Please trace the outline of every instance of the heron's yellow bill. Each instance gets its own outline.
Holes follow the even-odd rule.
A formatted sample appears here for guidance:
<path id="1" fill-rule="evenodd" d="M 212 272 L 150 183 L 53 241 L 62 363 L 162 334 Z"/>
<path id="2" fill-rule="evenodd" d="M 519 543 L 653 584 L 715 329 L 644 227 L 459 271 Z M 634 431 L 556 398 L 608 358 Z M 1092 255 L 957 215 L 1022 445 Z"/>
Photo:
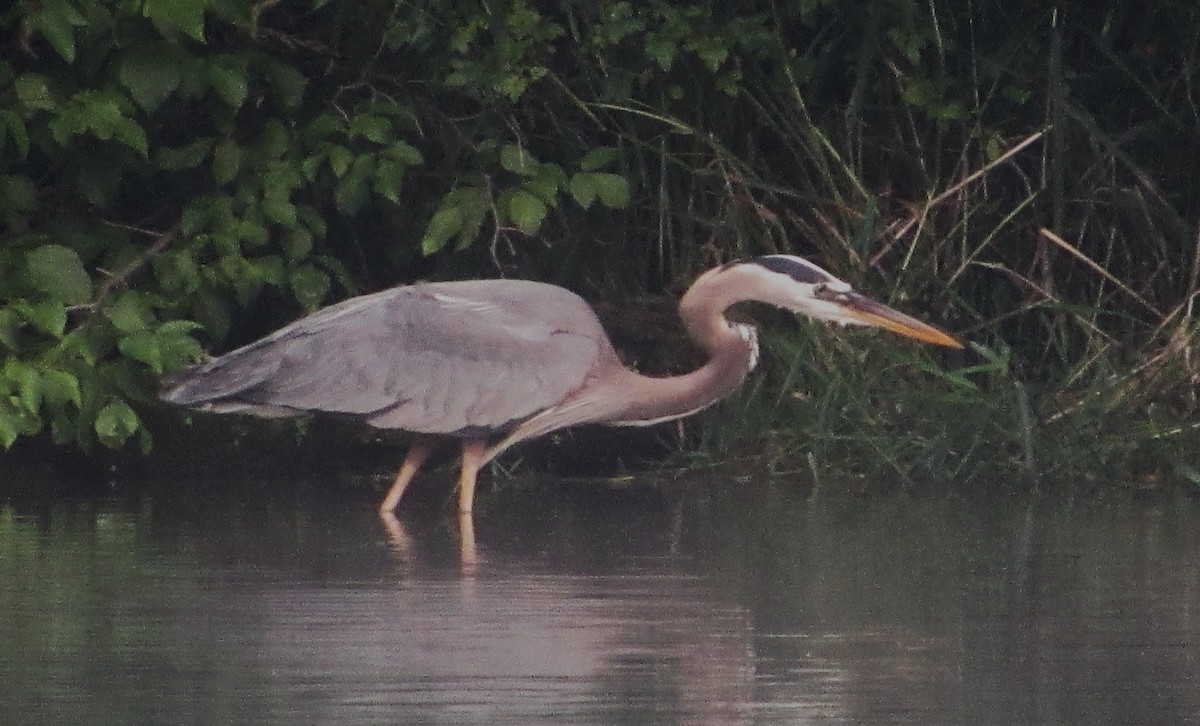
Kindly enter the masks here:
<path id="1" fill-rule="evenodd" d="M 934 327 L 864 296 L 852 293 L 847 298 L 837 301 L 843 308 L 847 316 L 866 325 L 883 328 L 904 336 L 932 344 L 961 349 L 963 345 L 944 332 Z"/>

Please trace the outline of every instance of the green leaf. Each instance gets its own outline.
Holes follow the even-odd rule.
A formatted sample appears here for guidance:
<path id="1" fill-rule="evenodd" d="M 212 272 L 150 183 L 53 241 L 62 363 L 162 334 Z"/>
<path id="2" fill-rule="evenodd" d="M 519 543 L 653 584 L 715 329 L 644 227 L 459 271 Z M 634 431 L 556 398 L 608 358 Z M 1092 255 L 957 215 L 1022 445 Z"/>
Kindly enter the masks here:
<path id="1" fill-rule="evenodd" d="M 337 259 L 327 255 L 314 255 L 313 261 L 330 274 L 331 278 L 341 287 L 351 294 L 357 294 L 357 284 L 350 274 L 345 265 Z"/>
<path id="2" fill-rule="evenodd" d="M 59 408 L 63 407 L 68 403 L 74 404 L 76 408 L 82 407 L 82 398 L 78 378 L 72 373 L 56 369 L 48 369 L 43 371 L 41 375 L 43 387 L 43 394 L 46 401 L 50 406 Z"/>
<path id="3" fill-rule="evenodd" d="M 331 145 L 327 151 L 328 162 L 331 170 L 336 177 L 340 178 L 344 176 L 349 168 L 354 158 L 352 154 L 347 148 L 337 145 Z"/>
<path id="4" fill-rule="evenodd" d="M 348 214 L 355 214 L 360 210 L 368 198 L 370 187 L 366 179 L 358 176 L 347 176 L 340 181 L 335 192 L 335 200 L 340 210 Z"/>
<path id="5" fill-rule="evenodd" d="M 510 101 L 517 101 L 525 92 L 529 85 L 529 80 L 524 74 L 510 74 L 496 84 L 496 90 L 507 96 Z"/>
<path id="6" fill-rule="evenodd" d="M 341 117 L 328 112 L 323 112 L 316 115 L 305 128 L 305 136 L 312 142 L 324 141 L 334 137 L 340 137 L 344 132 L 346 125 Z"/>
<path id="7" fill-rule="evenodd" d="M 6 449 L 11 448 L 12 445 L 20 435 L 17 424 L 13 416 L 4 408 L 0 406 L 0 443 Z"/>
<path id="8" fill-rule="evenodd" d="M 115 140 L 135 150 L 144 157 L 148 155 L 148 144 L 145 132 L 139 124 L 125 114 L 128 103 L 122 95 L 110 90 L 84 90 L 75 94 L 70 106 L 48 124 L 52 134 L 59 143 L 67 144 L 72 135 L 89 133 L 98 140 L 104 141 Z"/>
<path id="9" fill-rule="evenodd" d="M 13 84 L 19 103 L 33 110 L 49 111 L 58 109 L 58 104 L 50 88 L 48 79 L 42 75 L 30 73 L 24 73 L 16 78 Z"/>
<path id="10" fill-rule="evenodd" d="M 276 255 L 263 255 L 249 260 L 249 271 L 259 282 L 278 287 L 284 285 L 285 267 L 282 259 Z"/>
<path id="11" fill-rule="evenodd" d="M 121 293 L 106 310 L 107 315 L 115 327 L 123 333 L 133 333 L 145 330 L 155 319 L 155 315 L 141 293 L 133 290 L 128 290 Z"/>
<path id="12" fill-rule="evenodd" d="M 233 65 L 215 62 L 208 65 L 208 79 L 210 86 L 224 102 L 234 109 L 240 108 L 247 98 L 249 90 L 249 81 L 244 70 Z M 189 0 L 180 0 L 184 3 Z"/>
<path id="13" fill-rule="evenodd" d="M 0 341 L 11 350 L 16 352 L 19 348 L 18 337 L 18 329 L 21 321 L 18 312 L 11 307 L 0 308 Z"/>
<path id="14" fill-rule="evenodd" d="M 290 201 L 292 194 L 302 186 L 303 180 L 295 165 L 288 160 L 270 162 L 262 176 L 263 194 L 265 198 L 280 201 Z"/>
<path id="15" fill-rule="evenodd" d="M 618 209 L 627 207 L 630 201 L 631 193 L 628 182 L 621 175 L 601 172 L 580 172 L 572 177 L 569 185 L 570 193 L 577 203 L 588 209 L 597 197 L 608 207 Z"/>
<path id="16" fill-rule="evenodd" d="M 290 227 L 297 224 L 297 219 L 296 208 L 291 202 L 284 200 L 272 198 L 264 198 L 260 204 L 260 208 L 265 216 L 271 221 L 284 226 Z"/>
<path id="17" fill-rule="evenodd" d="M 1 151 L 11 136 L 14 146 L 16 147 L 18 160 L 23 161 L 27 155 L 29 141 L 23 121 L 12 110 L 0 109 L 0 149 Z"/>
<path id="18" fill-rule="evenodd" d="M 241 166 L 243 155 L 242 149 L 231 138 L 224 138 L 216 144 L 213 152 L 212 169 L 214 180 L 219 184 L 225 184 L 230 182 L 236 177 Z"/>
<path id="19" fill-rule="evenodd" d="M 477 237 L 487 212 L 488 208 L 482 193 L 476 193 L 463 199 L 460 206 L 462 222 L 457 238 L 456 249 L 461 250 L 466 249 Z"/>
<path id="20" fill-rule="evenodd" d="M 711 72 L 716 72 L 728 57 L 729 53 L 728 48 L 719 44 L 719 41 L 714 41 L 702 43 L 692 43 L 690 49 L 696 52 Z"/>
<path id="21" fill-rule="evenodd" d="M 326 233 L 326 225 L 324 220 L 316 209 L 308 205 L 297 205 L 297 213 L 301 223 L 317 237 L 323 237 Z"/>
<path id="22" fill-rule="evenodd" d="M 594 181 L 601 202 L 612 209 L 623 209 L 629 205 L 631 197 L 630 186 L 626 179 L 619 175 L 615 174 L 598 172 L 593 174 Z"/>
<path id="23" fill-rule="evenodd" d="M 182 235 L 189 238 L 194 237 L 203 230 L 208 228 L 211 216 L 210 207 L 204 199 L 191 199 L 185 205 L 180 215 L 179 227 Z"/>
<path id="24" fill-rule="evenodd" d="M 174 171 L 192 169 L 199 167 L 207 157 L 212 144 L 212 137 L 202 137 L 185 146 L 176 148 L 160 147 L 156 153 L 158 164 L 161 169 Z"/>
<path id="25" fill-rule="evenodd" d="M 76 427 L 71 417 L 65 416 L 61 410 L 52 414 L 51 424 L 50 428 L 52 441 L 57 445 L 61 446 L 69 444 L 76 441 Z"/>
<path id="26" fill-rule="evenodd" d="M 289 262 L 297 262 L 307 257 L 312 250 L 313 242 L 313 235 L 307 230 L 298 226 L 290 229 L 284 234 L 281 240 L 281 248 L 285 259 Z"/>
<path id="27" fill-rule="evenodd" d="M 142 9 L 144 17 L 150 19 L 160 31 L 167 35 L 173 30 L 180 31 L 197 41 L 204 42 L 204 14 L 209 4 L 209 0 L 145 0 Z"/>
<path id="28" fill-rule="evenodd" d="M 569 183 L 569 190 L 574 200 L 582 207 L 586 209 L 590 208 L 598 194 L 598 186 L 594 178 L 594 173 L 586 172 L 581 172 L 573 176 Z"/>
<path id="29" fill-rule="evenodd" d="M 175 250 L 162 253 L 152 261 L 152 267 L 155 275 L 164 290 L 171 292 L 189 292 L 195 290 L 200 281 L 199 267 L 195 258 L 189 250 Z"/>
<path id="30" fill-rule="evenodd" d="M 143 158 L 148 157 L 149 151 L 149 145 L 145 132 L 142 127 L 131 119 L 123 117 L 114 122 L 112 136 L 126 146 L 138 152 Z"/>
<path id="31" fill-rule="evenodd" d="M 57 300 L 49 300 L 35 304 L 19 306 L 21 311 L 32 326 L 41 331 L 56 338 L 61 338 L 64 334 L 67 320 L 66 309 L 63 303 Z"/>
<path id="32" fill-rule="evenodd" d="M 76 52 L 74 28 L 87 25 L 86 20 L 68 0 L 49 0 L 41 4 L 37 12 L 28 16 L 29 27 L 40 32 L 59 55 L 68 62 L 74 62 Z"/>
<path id="33" fill-rule="evenodd" d="M 122 337 L 118 343 L 118 350 L 127 357 L 145 364 L 158 374 L 163 373 L 162 354 L 158 338 L 154 333 L 144 330 Z"/>
<path id="34" fill-rule="evenodd" d="M 590 172 L 595 171 L 607 165 L 613 161 L 618 157 L 618 150 L 614 147 L 605 146 L 594 149 L 587 154 L 580 160 L 579 165 L 582 171 Z"/>
<path id="35" fill-rule="evenodd" d="M 10 358 L 3 369 L 4 375 L 15 385 L 17 394 L 15 401 L 28 413 L 35 416 L 39 413 L 43 396 L 42 379 L 37 370 L 30 366 L 14 358 Z"/>
<path id="36" fill-rule="evenodd" d="M 406 167 L 388 158 L 381 158 L 376 168 L 374 189 L 377 194 L 393 202 L 399 202 L 399 191 L 401 187 Z"/>
<path id="37" fill-rule="evenodd" d="M 540 164 L 537 172 L 525 181 L 522 187 L 536 196 L 549 206 L 556 203 L 559 191 L 567 182 L 566 174 L 557 164 L 551 163 Z"/>
<path id="38" fill-rule="evenodd" d="M 431 255 L 441 250 L 449 241 L 457 236 L 459 248 L 464 247 L 472 241 L 477 233 L 487 209 L 487 201 L 483 191 L 476 187 L 461 187 L 446 194 L 440 206 L 431 219 L 422 241 L 422 254 Z"/>
<path id="39" fill-rule="evenodd" d="M 165 335 L 160 328 L 159 335 L 159 341 L 163 367 L 163 371 L 171 371 L 180 369 L 201 359 L 203 354 L 201 347 L 195 339 L 187 335 L 176 334 Z"/>
<path id="40" fill-rule="evenodd" d="M 62 349 L 70 352 L 80 358 L 90 366 L 95 366 L 97 362 L 110 354 L 114 348 L 113 331 L 106 326 L 86 326 L 73 330 L 64 336 L 61 343 Z"/>
<path id="41" fill-rule="evenodd" d="M 30 141 L 24 120 L 13 110 L 0 110 L 0 124 L 6 128 L 9 139 L 17 152 L 17 159 L 23 161 L 26 157 L 30 148 Z"/>
<path id="42" fill-rule="evenodd" d="M 246 247 L 250 248 L 263 246 L 270 241 L 270 233 L 266 226 L 246 218 L 235 222 L 233 231 L 236 232 L 237 238 L 247 243 Z"/>
<path id="43" fill-rule="evenodd" d="M 402 141 L 396 141 L 386 148 L 385 153 L 390 157 L 408 166 L 415 166 L 423 164 L 423 158 L 419 150 L 407 143 Z"/>
<path id="44" fill-rule="evenodd" d="M 319 172 L 321 164 L 324 160 L 324 156 L 319 153 L 308 154 L 303 161 L 300 168 L 305 180 L 309 182 L 315 181 Z"/>
<path id="45" fill-rule="evenodd" d="M 194 321 L 181 319 L 166 322 L 159 326 L 155 333 L 161 337 L 186 335 L 204 327 L 199 323 Z"/>
<path id="46" fill-rule="evenodd" d="M 236 254 L 229 254 L 222 257 L 218 262 L 218 266 L 227 283 L 233 286 L 237 300 L 242 306 L 248 306 L 258 294 L 262 286 L 262 280 L 255 272 L 248 260 Z M 202 316 L 196 316 L 203 320 Z"/>
<path id="47" fill-rule="evenodd" d="M 501 166 L 508 171 L 523 175 L 531 175 L 536 172 L 539 164 L 535 158 L 522 147 L 514 144 L 509 144 L 502 148 L 500 154 Z"/>
<path id="48" fill-rule="evenodd" d="M 678 52 L 678 41 L 674 38 L 659 36 L 649 36 L 645 43 L 645 53 L 664 71 L 670 71 Z"/>
<path id="49" fill-rule="evenodd" d="M 422 240 L 422 255 L 429 256 L 439 251 L 461 230 L 463 223 L 463 213 L 461 207 L 444 204 L 432 216 Z"/>
<path id="50" fill-rule="evenodd" d="M 282 106 L 289 109 L 293 109 L 299 107 L 303 100 L 305 89 L 308 81 L 301 72 L 284 62 L 269 62 L 265 68 L 265 74 L 274 95 Z"/>
<path id="51" fill-rule="evenodd" d="M 358 136 L 363 136 L 376 143 L 384 144 L 391 139 L 391 121 L 384 117 L 364 113 L 356 116 L 351 120 L 349 132 L 350 138 L 354 138 Z"/>
<path id="52" fill-rule="evenodd" d="M 510 219 L 524 234 L 531 235 L 538 230 L 548 210 L 546 204 L 535 195 L 523 189 L 514 189 L 508 194 L 506 208 Z"/>
<path id="53" fill-rule="evenodd" d="M 90 301 L 92 294 L 92 282 L 84 267 L 78 254 L 73 249 L 60 245 L 46 245 L 30 251 L 26 257 L 26 267 L 30 282 L 35 288 L 56 300 L 69 305 L 81 304 Z"/>
<path id="54" fill-rule="evenodd" d="M 260 153 L 270 158 L 281 158 L 292 148 L 291 141 L 291 135 L 287 127 L 278 118 L 270 118 L 263 126 L 262 132 L 259 138 L 259 149 Z"/>
<path id="55" fill-rule="evenodd" d="M 369 177 L 375 166 L 375 156 L 371 154 L 363 154 L 356 157 L 347 174 L 340 179 L 335 190 L 335 200 L 342 211 L 351 214 L 358 212 L 366 201 L 370 192 Z"/>
<path id="56" fill-rule="evenodd" d="M 152 111 L 159 107 L 179 86 L 181 81 L 181 70 L 176 57 L 171 48 L 164 43 L 154 44 L 134 45 L 127 53 L 121 62 L 118 74 L 119 81 L 129 92 L 134 101 L 145 111 Z"/>
<path id="57" fill-rule="evenodd" d="M 209 289 L 202 288 L 192 296 L 188 311 L 188 315 L 195 318 L 210 335 L 214 339 L 220 340 L 226 336 L 231 325 L 231 314 L 230 310 L 231 302 L 226 296 L 217 294 Z"/>
<path id="58" fill-rule="evenodd" d="M 117 448 L 123 445 L 139 428 L 140 422 L 136 414 L 123 400 L 113 400 L 102 408 L 97 414 L 94 425 L 94 429 L 101 443 L 111 448 Z"/>
<path id="59" fill-rule="evenodd" d="M 298 301 L 306 311 L 316 310 L 324 300 L 329 291 L 331 282 L 328 274 L 310 264 L 293 269 L 290 275 L 290 282 L 292 290 Z"/>

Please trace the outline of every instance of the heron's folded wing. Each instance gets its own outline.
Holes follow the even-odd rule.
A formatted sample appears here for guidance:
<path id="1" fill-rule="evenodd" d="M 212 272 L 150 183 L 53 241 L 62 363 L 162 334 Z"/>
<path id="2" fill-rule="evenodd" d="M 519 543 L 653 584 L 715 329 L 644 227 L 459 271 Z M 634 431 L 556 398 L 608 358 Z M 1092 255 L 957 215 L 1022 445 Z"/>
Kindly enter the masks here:
<path id="1" fill-rule="evenodd" d="M 560 288 L 517 280 L 427 284 L 401 288 L 350 300 L 306 318 L 257 343 L 213 361 L 196 381 L 209 377 L 209 401 L 223 409 L 317 411 L 359 415 L 377 427 L 432 433 L 488 434 L 500 432 L 559 401 L 583 385 L 594 366 L 612 350 L 592 311 L 580 298 Z"/>

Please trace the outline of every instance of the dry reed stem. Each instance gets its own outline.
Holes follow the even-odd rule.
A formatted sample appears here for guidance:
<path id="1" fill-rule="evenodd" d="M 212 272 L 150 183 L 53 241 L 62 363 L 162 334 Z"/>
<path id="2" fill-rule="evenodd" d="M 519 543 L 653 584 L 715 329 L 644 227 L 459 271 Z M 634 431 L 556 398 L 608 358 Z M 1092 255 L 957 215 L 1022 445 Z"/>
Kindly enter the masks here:
<path id="1" fill-rule="evenodd" d="M 1043 227 L 1039 229 L 1039 234 L 1084 263 L 1095 272 L 1118 287 L 1122 291 L 1141 304 L 1157 316 L 1161 320 L 1166 316 L 1152 304 L 1081 251 L 1053 232 Z"/>
<path id="2" fill-rule="evenodd" d="M 869 265 L 875 266 L 897 241 L 905 235 L 909 230 L 926 216 L 930 210 L 989 172 L 1041 138 L 1045 132 L 1039 131 L 1027 137 L 990 162 L 923 204 L 921 208 L 906 219 L 892 225 L 889 229 L 891 240 L 869 260 Z"/>

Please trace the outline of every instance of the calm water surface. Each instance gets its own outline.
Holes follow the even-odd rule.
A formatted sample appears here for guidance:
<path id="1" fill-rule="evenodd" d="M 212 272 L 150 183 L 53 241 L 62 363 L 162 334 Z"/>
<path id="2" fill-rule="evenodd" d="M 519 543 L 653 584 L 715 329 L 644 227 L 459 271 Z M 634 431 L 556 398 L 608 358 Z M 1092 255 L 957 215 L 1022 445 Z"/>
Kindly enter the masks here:
<path id="1" fill-rule="evenodd" d="M 391 533 L 378 523 L 370 491 L 333 482 L 292 493 L 292 485 L 196 480 L 165 483 L 113 499 L 0 500 L 0 714 L 19 714 L 21 723 L 151 724 L 566 723 L 1200 723 L 1200 508 L 1195 502 L 1079 504 L 896 496 L 828 498 L 791 484 L 700 482 L 680 491 L 638 484 L 616 489 L 593 483 L 551 482 L 486 495 L 476 516 L 477 564 L 462 564 L 456 522 L 426 509 Z"/>

